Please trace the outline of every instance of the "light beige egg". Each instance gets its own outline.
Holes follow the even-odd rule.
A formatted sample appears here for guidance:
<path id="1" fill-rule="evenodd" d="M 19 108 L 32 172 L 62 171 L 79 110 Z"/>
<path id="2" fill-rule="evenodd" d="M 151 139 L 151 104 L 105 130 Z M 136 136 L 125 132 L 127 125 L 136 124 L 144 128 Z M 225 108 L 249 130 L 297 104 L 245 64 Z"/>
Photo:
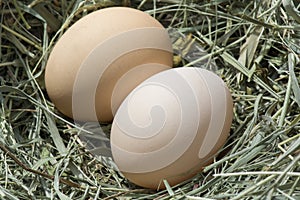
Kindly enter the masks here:
<path id="1" fill-rule="evenodd" d="M 172 186 L 192 177 L 213 161 L 214 157 L 224 144 L 229 134 L 232 120 L 233 108 L 232 98 L 227 87 L 221 78 L 209 71 L 197 68 L 177 68 L 161 72 L 147 79 L 138 86 L 129 94 L 121 105 L 117 112 L 112 126 L 111 137 L 111 143 L 113 159 L 122 173 L 132 182 L 143 187 L 156 189 L 164 187 L 163 180 L 165 179 Z"/>
<path id="2" fill-rule="evenodd" d="M 98 121 L 106 122 L 112 120 L 113 114 L 129 92 L 141 82 L 152 75 L 172 67 L 172 45 L 167 32 L 161 24 L 155 19 L 149 15 L 141 11 L 134 9 L 122 7 L 114 7 L 99 10 L 87 15 L 79 20 L 68 29 L 57 42 L 50 54 L 46 68 L 45 75 L 45 81 L 47 92 L 51 100 L 60 112 L 70 117 L 80 121 Z"/>

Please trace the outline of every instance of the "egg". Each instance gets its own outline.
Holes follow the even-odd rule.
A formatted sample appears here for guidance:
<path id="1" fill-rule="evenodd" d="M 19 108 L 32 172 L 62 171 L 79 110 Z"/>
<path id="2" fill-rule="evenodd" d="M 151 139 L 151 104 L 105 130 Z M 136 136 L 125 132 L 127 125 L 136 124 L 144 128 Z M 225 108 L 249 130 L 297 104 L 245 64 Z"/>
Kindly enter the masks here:
<path id="1" fill-rule="evenodd" d="M 117 111 L 112 125 L 111 136 L 111 143 L 112 153 L 114 161 L 120 170 L 128 180 L 140 186 L 148 188 L 156 189 L 164 187 L 163 182 L 164 178 L 172 186 L 192 177 L 213 161 L 214 156 L 219 152 L 228 137 L 231 125 L 233 112 L 233 105 L 230 93 L 226 85 L 221 78 L 212 72 L 198 68 L 174 68 L 156 74 L 147 79 L 135 88 L 125 99 Z"/>
<path id="2" fill-rule="evenodd" d="M 135 9 L 123 7 L 113 7 L 99 10 L 85 16 L 72 25 L 62 36 L 57 42 L 51 52 L 45 70 L 45 83 L 47 92 L 51 100 L 59 111 L 77 121 L 95 121 L 108 122 L 112 121 L 114 113 L 127 95 L 131 91 L 140 83 L 152 75 L 172 67 L 172 62 L 173 58 L 171 41 L 167 32 L 164 28 L 157 20 L 146 13 Z"/>

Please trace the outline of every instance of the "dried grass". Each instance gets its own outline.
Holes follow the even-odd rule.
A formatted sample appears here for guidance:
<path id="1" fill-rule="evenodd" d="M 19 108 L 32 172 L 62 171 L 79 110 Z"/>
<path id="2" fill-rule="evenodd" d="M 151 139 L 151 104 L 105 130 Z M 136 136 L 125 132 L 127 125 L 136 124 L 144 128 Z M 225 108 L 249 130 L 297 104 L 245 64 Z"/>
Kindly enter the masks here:
<path id="1" fill-rule="evenodd" d="M 0 117 L 0 199 L 7 199 L 228 199 L 300 199 L 300 193 L 300 90 L 299 86 L 300 74 L 299 56 L 300 52 L 299 0 L 274 0 L 234 1 L 226 0 L 192 1 L 188 0 L 134 1 L 125 0 L 121 1 L 99 0 L 89 1 L 79 0 L 29 1 L 5 0 L 0 2 L 1 25 L 0 30 L 0 100 L 1 106 Z M 47 96 L 44 85 L 43 75 L 46 62 L 53 45 L 70 25 L 88 13 L 106 6 L 129 6 L 141 9 L 153 15 L 165 25 L 189 37 L 194 38 L 193 42 L 206 49 L 208 53 L 204 58 L 186 44 L 175 56 L 177 65 L 196 65 L 208 59 L 215 60 L 218 67 L 216 71 L 228 84 L 234 100 L 234 118 L 231 130 L 231 135 L 220 156 L 195 177 L 176 186 L 162 191 L 153 191 L 139 188 L 130 183 L 115 169 L 110 161 L 95 157 L 85 150 L 79 141 L 77 134 L 79 130 L 70 122 L 58 113 Z"/>

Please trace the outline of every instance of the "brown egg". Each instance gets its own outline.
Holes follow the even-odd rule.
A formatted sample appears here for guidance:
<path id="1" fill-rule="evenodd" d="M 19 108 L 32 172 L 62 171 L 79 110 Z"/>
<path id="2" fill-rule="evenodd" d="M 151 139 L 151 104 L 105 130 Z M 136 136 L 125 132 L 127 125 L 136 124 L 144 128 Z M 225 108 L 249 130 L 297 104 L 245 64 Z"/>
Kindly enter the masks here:
<path id="1" fill-rule="evenodd" d="M 211 163 L 216 154 L 224 144 L 228 136 L 232 121 L 233 107 L 232 99 L 228 89 L 224 82 L 218 76 L 211 72 L 200 68 L 176 68 L 161 72 L 151 77 L 143 82 L 132 91 L 125 99 L 118 110 L 114 119 L 111 132 L 111 140 L 112 154 L 115 162 L 122 173 L 131 181 L 136 184 L 144 187 L 156 189 L 164 187 L 163 180 L 165 179 L 172 186 L 192 177 L 197 173 L 202 171 L 203 167 Z"/>
<path id="2" fill-rule="evenodd" d="M 82 18 L 69 28 L 58 41 L 54 47 L 49 57 L 45 73 L 45 82 L 47 91 L 51 100 L 57 108 L 64 114 L 78 121 L 98 121 L 107 122 L 112 120 L 114 113 L 128 93 L 140 83 L 147 78 L 161 71 L 171 68 L 172 64 L 172 45 L 167 32 L 157 20 L 142 11 L 123 7 L 114 7 L 96 11 Z"/>

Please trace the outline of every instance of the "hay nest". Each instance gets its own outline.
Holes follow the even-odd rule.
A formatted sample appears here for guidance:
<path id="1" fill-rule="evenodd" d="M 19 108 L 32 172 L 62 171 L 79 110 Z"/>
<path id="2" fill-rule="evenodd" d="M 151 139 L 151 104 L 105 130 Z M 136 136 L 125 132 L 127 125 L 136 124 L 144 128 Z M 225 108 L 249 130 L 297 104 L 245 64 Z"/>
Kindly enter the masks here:
<path id="1" fill-rule="evenodd" d="M 299 56 L 300 52 L 300 25 L 299 0 L 266 1 L 218 0 L 206 1 L 174 0 L 146 1 L 112 0 L 28 1 L 7 0 L 0 2 L 1 25 L 0 30 L 0 116 L 0 199 L 7 199 L 230 199 L 300 199 L 300 90 L 299 86 L 300 74 Z M 165 26 L 180 33 L 182 42 L 176 42 L 180 37 L 173 39 L 176 50 L 174 60 L 177 66 L 199 65 L 205 59 L 212 59 L 216 62 L 215 72 L 222 77 L 229 87 L 234 100 L 234 117 L 230 136 L 221 154 L 197 176 L 178 185 L 161 191 L 156 191 L 139 188 L 130 183 L 117 171 L 109 159 L 95 157 L 86 150 L 78 138 L 78 129 L 55 109 L 47 96 L 44 84 L 44 71 L 48 56 L 54 44 L 71 25 L 86 14 L 110 6 L 128 6 L 145 11 L 155 17 Z M 207 51 L 205 58 L 197 53 L 197 44 Z M 110 125 L 104 124 L 103 128 L 109 132 Z"/>

